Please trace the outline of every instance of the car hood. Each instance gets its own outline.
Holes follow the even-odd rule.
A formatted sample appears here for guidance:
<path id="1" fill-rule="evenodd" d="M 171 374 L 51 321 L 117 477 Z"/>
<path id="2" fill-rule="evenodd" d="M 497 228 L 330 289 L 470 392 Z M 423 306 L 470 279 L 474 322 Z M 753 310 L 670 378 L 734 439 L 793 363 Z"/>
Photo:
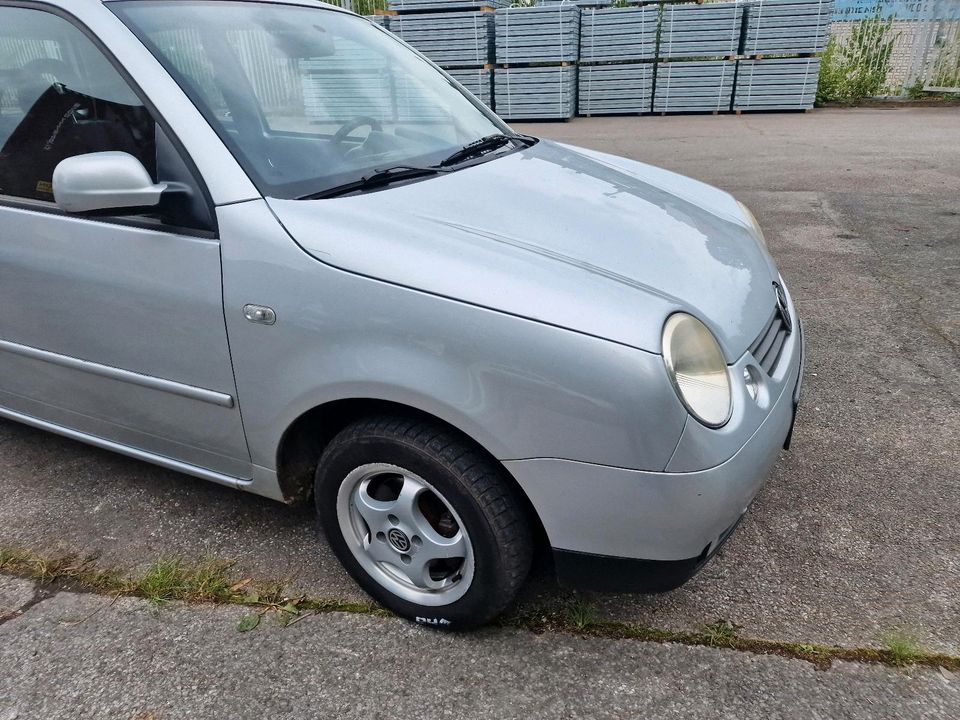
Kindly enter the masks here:
<path id="1" fill-rule="evenodd" d="M 642 163 L 542 140 L 534 146 L 442 176 L 366 194 L 310 201 L 268 199 L 275 215 L 299 245 L 318 260 L 346 271 L 660 353 L 662 323 L 671 312 L 682 310 L 696 315 L 714 331 L 729 361 L 739 357 L 759 333 L 776 306 L 772 282 L 778 276 L 771 257 L 753 235 L 749 222 L 731 195 L 701 183 Z"/>

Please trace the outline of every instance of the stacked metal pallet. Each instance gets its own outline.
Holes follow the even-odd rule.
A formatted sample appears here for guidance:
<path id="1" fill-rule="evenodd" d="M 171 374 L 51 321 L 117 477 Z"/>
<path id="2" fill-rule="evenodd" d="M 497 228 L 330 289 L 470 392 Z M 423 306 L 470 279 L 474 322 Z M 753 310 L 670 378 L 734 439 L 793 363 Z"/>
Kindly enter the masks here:
<path id="1" fill-rule="evenodd" d="M 437 103 L 433 96 L 424 92 L 421 84 L 415 79 L 408 76 L 394 76 L 392 87 L 396 116 L 402 122 L 430 122 L 449 123 L 449 115 L 443 107 Z"/>
<path id="2" fill-rule="evenodd" d="M 463 10 L 470 10 L 484 8 L 495 8 L 504 7 L 509 4 L 508 0 L 388 0 L 388 10 L 398 13 L 415 12 L 419 13 L 436 11 Z"/>
<path id="3" fill-rule="evenodd" d="M 656 84 L 653 103 L 653 112 L 721 112 L 730 110 L 734 85 L 736 66 L 736 60 L 709 60 L 707 61 L 658 61 L 656 72 Z"/>
<path id="4" fill-rule="evenodd" d="M 514 7 L 498 9 L 495 14 L 496 32 L 496 60 L 498 64 L 545 63 L 576 62 L 579 56 L 580 20 L 580 9 L 572 4 L 555 4 L 530 7 Z"/>
<path id="5" fill-rule="evenodd" d="M 306 114 L 318 125 L 333 125 L 333 129 L 345 122 L 361 117 L 371 118 L 384 122 L 421 122 L 442 121 L 448 118 L 433 96 L 424 92 L 420 83 L 406 75 L 391 73 L 385 58 L 373 50 L 345 39 L 338 42 L 336 54 L 327 57 L 303 61 L 300 66 L 303 72 L 302 85 Z"/>
<path id="6" fill-rule="evenodd" d="M 722 57 L 736 56 L 739 52 L 744 10 L 744 4 L 732 2 L 718 2 L 703 4 L 684 4 L 672 3 L 664 5 L 660 28 L 660 41 L 658 57 L 663 59 Z"/>
<path id="7" fill-rule="evenodd" d="M 659 33 L 657 73 L 653 104 L 653 112 L 721 112 L 730 110 L 736 70 L 736 57 L 740 48 L 744 11 L 742 3 L 716 2 L 707 4 L 673 3 L 663 5 Z"/>
<path id="8" fill-rule="evenodd" d="M 485 104 L 492 107 L 492 84 L 491 80 L 494 44 L 493 5 L 503 5 L 502 1 L 475 0 L 461 2 L 457 0 L 391 0 L 390 7 L 396 13 L 390 17 L 388 28 L 450 73 L 463 71 L 462 77 L 470 81 L 461 83 Z"/>
<path id="9" fill-rule="evenodd" d="M 500 8 L 495 12 L 496 62 L 494 89 L 496 111 L 503 117 L 510 119 L 568 119 L 574 115 L 576 104 L 577 61 L 579 54 L 580 28 L 580 8 L 571 3 L 543 5 L 545 6 Z"/>
<path id="10" fill-rule="evenodd" d="M 389 77 L 383 59 L 367 49 L 343 43 L 337 50 L 336 55 L 316 60 L 304 61 L 301 66 L 304 73 L 302 83 L 306 114 L 318 123 L 340 123 L 363 116 L 381 119 L 391 117 L 392 113 Z"/>
<path id="11" fill-rule="evenodd" d="M 394 16 L 390 22 L 389 29 L 439 65 L 445 68 L 482 66 L 490 64 L 493 47 L 493 13 L 468 11 L 421 14 L 407 14 Z"/>
<path id="12" fill-rule="evenodd" d="M 581 11 L 581 41 L 578 110 L 580 115 L 639 113 L 650 112 L 654 70 L 652 61 L 655 57 L 659 14 L 658 6 L 624 7 Z"/>
<path id="13" fill-rule="evenodd" d="M 812 107 L 815 98 L 820 67 L 820 58 L 771 58 L 759 60 L 740 60 L 738 69 L 736 91 L 733 106 L 734 110 L 800 110 Z"/>
<path id="14" fill-rule="evenodd" d="M 576 113 L 576 65 L 540 66 L 520 68 L 499 68 L 495 70 L 495 107 L 498 115 L 506 119 L 568 119 Z"/>
<path id="15" fill-rule="evenodd" d="M 748 6 L 743 47 L 742 51 L 747 57 L 738 62 L 738 78 L 733 105 L 735 111 L 762 110 L 805 110 L 813 107 L 816 91 L 820 64 L 819 59 L 809 56 L 823 51 L 829 39 L 833 0 L 756 0 Z"/>
<path id="16" fill-rule="evenodd" d="M 492 70 L 487 67 L 472 68 L 448 69 L 447 73 L 488 106 L 492 106 Z"/>
<path id="17" fill-rule="evenodd" d="M 659 10 L 656 6 L 586 10 L 581 12 L 581 34 L 580 63 L 615 62 L 650 60 L 655 58 Z"/>
<path id="18" fill-rule="evenodd" d="M 609 7 L 614 4 L 613 0 L 538 0 L 537 5 L 547 5 L 565 3 L 571 3 L 577 5 L 582 8 L 586 8 L 591 7 L 595 8 L 600 7 Z"/>
<path id="19" fill-rule="evenodd" d="M 754 0 L 748 10 L 743 53 L 747 55 L 788 55 L 823 52 L 829 39 L 831 18 L 833 10 L 833 0 Z"/>
<path id="20" fill-rule="evenodd" d="M 649 113 L 651 106 L 651 93 L 653 85 L 654 64 L 650 62 L 643 63 L 626 63 L 595 65 L 581 65 L 579 72 L 578 114 L 587 116 L 609 114 Z"/>

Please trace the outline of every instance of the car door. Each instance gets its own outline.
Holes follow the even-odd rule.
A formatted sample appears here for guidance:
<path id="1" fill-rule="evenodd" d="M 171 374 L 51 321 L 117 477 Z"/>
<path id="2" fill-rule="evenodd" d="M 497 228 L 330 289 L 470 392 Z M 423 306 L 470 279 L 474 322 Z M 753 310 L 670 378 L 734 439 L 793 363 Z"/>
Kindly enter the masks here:
<path id="1" fill-rule="evenodd" d="M 223 314 L 220 253 L 213 212 L 198 178 L 165 131 L 121 74 L 87 34 L 66 17 L 34 7 L 0 6 L 0 415 L 70 431 L 216 473 L 239 478 L 250 477 L 250 464 L 240 416 Z M 137 157 L 155 180 L 177 188 L 153 214 L 130 216 L 78 216 L 58 211 L 52 193 L 52 171 L 60 160 L 77 154 L 119 150 Z"/>

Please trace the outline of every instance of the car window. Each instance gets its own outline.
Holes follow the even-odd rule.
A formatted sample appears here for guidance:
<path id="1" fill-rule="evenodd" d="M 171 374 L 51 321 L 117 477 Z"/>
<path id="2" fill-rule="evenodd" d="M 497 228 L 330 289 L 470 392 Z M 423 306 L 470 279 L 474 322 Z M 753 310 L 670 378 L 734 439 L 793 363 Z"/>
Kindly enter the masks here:
<path id="1" fill-rule="evenodd" d="M 307 197 L 361 178 L 380 168 L 437 164 L 465 145 L 509 129 L 477 101 L 465 95 L 456 84 L 390 34 L 363 19 L 333 9 L 268 3 L 184 0 L 175 3 L 139 0 L 107 4 L 140 38 L 190 97 L 265 196 L 287 198 Z"/>
<path id="2" fill-rule="evenodd" d="M 56 165 L 65 158 L 80 154 L 104 151 L 124 151 L 139 159 L 156 182 L 156 123 L 123 78 L 88 37 L 65 19 L 44 11 L 24 8 L 0 7 L 0 195 L 53 202 L 52 177 Z"/>

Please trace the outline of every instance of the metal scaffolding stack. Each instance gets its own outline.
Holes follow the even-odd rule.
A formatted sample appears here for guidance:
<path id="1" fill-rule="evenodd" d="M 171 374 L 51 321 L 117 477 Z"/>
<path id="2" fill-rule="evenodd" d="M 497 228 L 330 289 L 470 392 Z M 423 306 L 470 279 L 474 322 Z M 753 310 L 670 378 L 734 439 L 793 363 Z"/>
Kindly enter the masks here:
<path id="1" fill-rule="evenodd" d="M 731 2 L 718 2 L 702 4 L 664 4 L 662 13 L 658 59 L 731 57 L 739 54 L 744 11 L 744 4 Z"/>
<path id="2" fill-rule="evenodd" d="M 491 64 L 493 47 L 493 12 L 466 11 L 423 14 L 406 14 L 394 16 L 389 22 L 389 29 L 442 67 L 447 68 L 474 68 Z"/>
<path id="3" fill-rule="evenodd" d="M 470 92 L 488 106 L 492 106 L 492 70 L 488 67 L 478 67 L 476 68 L 468 68 L 450 69 L 446 71 Z"/>
<path id="4" fill-rule="evenodd" d="M 730 110 L 736 69 L 736 60 L 709 60 L 703 61 L 657 62 L 656 81 L 653 105 L 653 112 L 721 112 Z"/>
<path id="5" fill-rule="evenodd" d="M 820 62 L 814 55 L 824 50 L 828 39 L 834 0 L 627 0 L 540 0 L 537 6 L 506 7 L 509 0 L 389 0 L 389 17 L 371 18 L 422 51 L 506 119 L 566 119 L 574 115 L 748 111 L 809 109 L 814 103 Z M 334 78 L 325 81 L 336 94 L 353 80 Z"/>
<path id="6" fill-rule="evenodd" d="M 578 113 L 582 115 L 635 113 L 646 113 L 650 111 L 653 84 L 659 15 L 659 6 L 652 5 L 643 7 L 625 7 L 583 10 L 581 16 L 581 41 L 579 83 Z"/>
<path id="7" fill-rule="evenodd" d="M 743 56 L 738 62 L 738 78 L 733 107 L 737 112 L 755 110 L 805 110 L 813 107 L 819 74 L 820 60 L 811 55 L 824 51 L 829 38 L 834 0 L 756 0 L 748 6 L 742 52 Z"/>
<path id="8" fill-rule="evenodd" d="M 538 0 L 538 5 L 548 5 L 565 3 L 570 4 L 574 4 L 582 8 L 595 7 L 609 7 L 614 4 L 614 0 Z"/>
<path id="9" fill-rule="evenodd" d="M 390 11 L 398 14 L 407 13 L 427 13 L 437 11 L 464 10 L 493 9 L 509 5 L 508 0 L 388 0 L 388 7 Z"/>
<path id="10" fill-rule="evenodd" d="M 735 97 L 733 104 L 734 110 L 799 110 L 812 107 L 815 98 L 820 65 L 820 58 L 772 58 L 760 60 L 741 60 L 739 64 Z"/>
<path id="11" fill-rule="evenodd" d="M 743 53 L 750 56 L 765 55 L 793 55 L 824 52 L 829 36 L 831 19 L 833 11 L 833 0 L 755 0 L 748 8 Z"/>
<path id="12" fill-rule="evenodd" d="M 650 112 L 654 70 L 655 65 L 651 62 L 590 65 L 581 65 L 579 71 L 579 85 L 578 114 L 587 116 L 606 114 L 637 114 Z"/>
<path id="13" fill-rule="evenodd" d="M 743 3 L 727 2 L 715 2 L 700 4 L 669 3 L 662 6 L 657 55 L 658 60 L 653 106 L 653 112 L 725 112 L 730 110 L 736 70 L 736 59 L 741 45 L 744 11 Z"/>
<path id="14" fill-rule="evenodd" d="M 391 106 L 391 89 L 385 66 L 380 58 L 365 49 L 357 47 L 341 47 L 335 56 L 321 59 L 304 61 L 301 66 L 304 72 L 302 83 L 304 101 L 306 113 L 316 121 L 343 122 L 362 116 L 372 117 L 378 119 L 391 117 L 393 110 Z"/>
<path id="15" fill-rule="evenodd" d="M 581 30 L 580 63 L 618 62 L 651 60 L 655 57 L 658 26 L 659 8 L 654 6 L 601 9 L 586 9 L 581 12 Z"/>
<path id="16" fill-rule="evenodd" d="M 494 9 L 503 5 L 506 0 L 390 0 L 391 13 L 386 27 L 453 75 L 486 105 L 492 107 L 492 75 L 494 47 Z"/>
<path id="17" fill-rule="evenodd" d="M 576 104 L 576 65 L 554 65 L 516 68 L 499 68 L 495 70 L 495 107 L 499 115 L 506 119 L 568 119 L 574 115 Z"/>
<path id="18" fill-rule="evenodd" d="M 502 65 L 514 65 L 519 64 L 576 62 L 579 57 L 580 23 L 580 10 L 576 5 L 555 3 L 541 6 L 500 8 L 496 12 L 496 63 Z"/>
<path id="19" fill-rule="evenodd" d="M 496 64 L 494 83 L 495 108 L 502 117 L 510 119 L 569 119 L 576 110 L 577 60 L 579 56 L 580 34 L 580 8 L 571 3 L 563 4 L 553 3 L 545 6 L 500 8 L 495 12 L 496 50 Z"/>

